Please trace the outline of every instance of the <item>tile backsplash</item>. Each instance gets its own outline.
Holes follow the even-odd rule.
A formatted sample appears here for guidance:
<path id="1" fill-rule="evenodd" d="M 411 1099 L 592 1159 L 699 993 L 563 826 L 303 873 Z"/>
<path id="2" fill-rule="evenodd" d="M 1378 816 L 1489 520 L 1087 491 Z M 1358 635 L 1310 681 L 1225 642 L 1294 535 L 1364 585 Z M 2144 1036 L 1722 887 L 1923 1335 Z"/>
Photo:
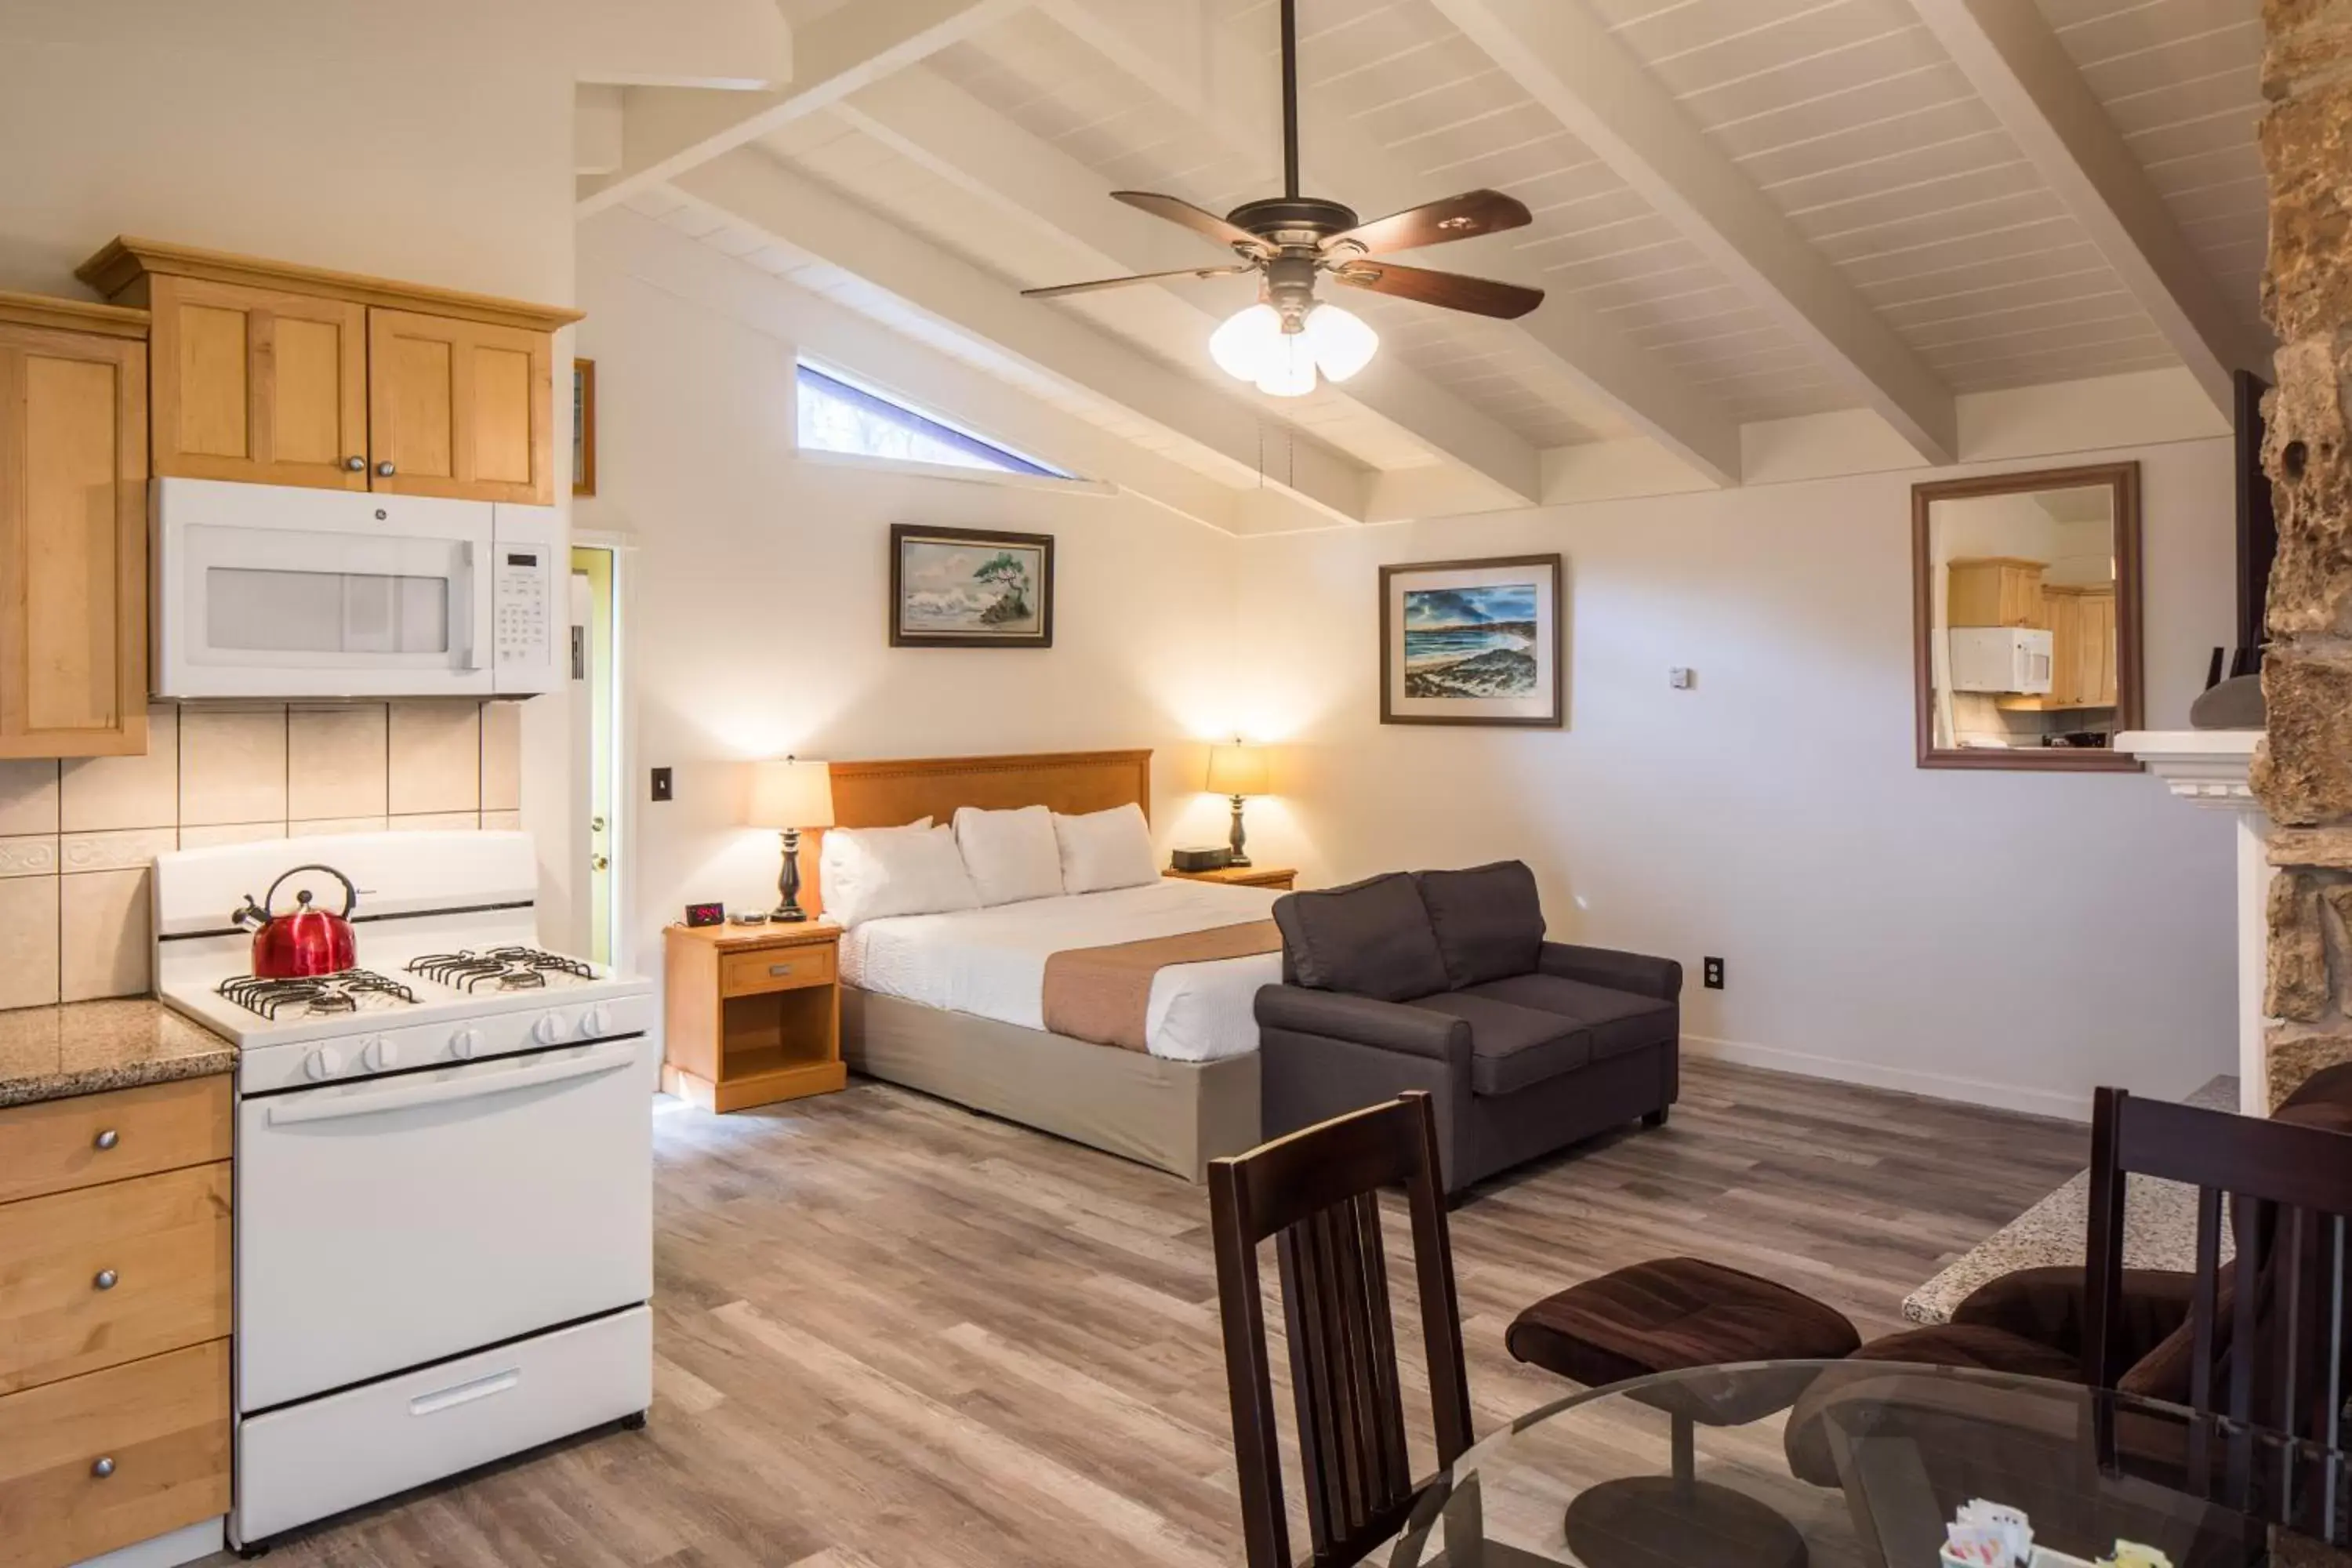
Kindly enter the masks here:
<path id="1" fill-rule="evenodd" d="M 150 868 L 156 854 L 172 848 L 349 831 L 520 827 L 520 706 L 518 702 L 423 701 L 159 705 L 151 709 L 150 748 L 143 757 L 0 762 L 0 1008 L 142 994 L 152 987 Z"/>

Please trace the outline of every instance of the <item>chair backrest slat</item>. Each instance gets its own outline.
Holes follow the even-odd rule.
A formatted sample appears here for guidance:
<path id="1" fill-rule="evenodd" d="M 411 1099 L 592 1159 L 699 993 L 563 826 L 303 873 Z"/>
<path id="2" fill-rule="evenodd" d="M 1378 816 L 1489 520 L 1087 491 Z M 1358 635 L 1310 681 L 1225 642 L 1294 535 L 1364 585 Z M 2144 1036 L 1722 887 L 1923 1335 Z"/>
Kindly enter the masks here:
<path id="1" fill-rule="evenodd" d="M 1394 1532 L 1414 1503 L 1378 1192 L 1385 1184 L 1407 1188 L 1442 1465 L 1450 1465 L 1471 1441 L 1466 1378 L 1437 1159 L 1434 1114 L 1426 1093 L 1412 1093 L 1211 1164 L 1211 1202 L 1247 1558 L 1250 1568 L 1289 1568 L 1288 1541 L 1256 1256 L 1259 1242 L 1275 1239 L 1314 1563 L 1352 1564 Z"/>

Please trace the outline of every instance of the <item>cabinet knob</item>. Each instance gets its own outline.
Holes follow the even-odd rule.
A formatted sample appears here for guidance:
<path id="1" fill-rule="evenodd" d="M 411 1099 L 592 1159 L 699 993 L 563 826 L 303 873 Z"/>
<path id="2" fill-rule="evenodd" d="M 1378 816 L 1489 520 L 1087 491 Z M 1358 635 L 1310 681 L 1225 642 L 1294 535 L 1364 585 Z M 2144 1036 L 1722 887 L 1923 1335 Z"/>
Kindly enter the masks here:
<path id="1" fill-rule="evenodd" d="M 90 1473 L 94 1478 L 104 1479 L 115 1474 L 116 1461 L 110 1456 L 98 1458 L 90 1466 Z"/>
<path id="2" fill-rule="evenodd" d="M 377 462 L 375 469 L 376 474 L 381 477 L 393 477 L 396 470 L 394 463 L 389 459 Z"/>
<path id="3" fill-rule="evenodd" d="M 119 1280 L 118 1272 L 111 1268 L 103 1268 L 93 1279 L 93 1288 L 101 1291 L 110 1290 L 115 1287 Z"/>
<path id="4" fill-rule="evenodd" d="M 93 1141 L 95 1149 L 101 1152 L 110 1151 L 115 1148 L 119 1142 L 119 1131 L 112 1128 L 106 1128 L 98 1132 Z"/>
<path id="5" fill-rule="evenodd" d="M 366 462 L 363 457 L 355 455 L 345 458 L 343 466 L 349 472 L 363 472 L 366 468 Z"/>
<path id="6" fill-rule="evenodd" d="M 769 966 L 769 974 L 773 977 L 787 977 L 793 973 L 793 967 L 792 963 L 773 963 Z"/>

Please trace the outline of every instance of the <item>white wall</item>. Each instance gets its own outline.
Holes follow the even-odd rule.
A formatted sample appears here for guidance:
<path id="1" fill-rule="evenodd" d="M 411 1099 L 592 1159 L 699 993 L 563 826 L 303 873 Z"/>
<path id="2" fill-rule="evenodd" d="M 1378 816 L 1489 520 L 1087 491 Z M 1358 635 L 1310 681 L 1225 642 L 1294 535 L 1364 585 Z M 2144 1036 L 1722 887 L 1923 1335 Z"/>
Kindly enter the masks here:
<path id="1" fill-rule="evenodd" d="M 1139 746 L 1156 748 L 1154 820 L 1163 844 L 1181 835 L 1222 840 L 1216 801 L 1199 793 L 1207 740 L 1230 724 L 1234 539 L 1129 497 L 1064 493 L 799 460 L 793 453 L 793 376 L 798 332 L 825 333 L 831 359 L 872 376 L 879 368 L 841 342 L 840 309 L 619 214 L 583 227 L 581 352 L 597 360 L 600 411 L 599 496 L 580 503 L 580 526 L 625 533 L 625 658 L 631 664 L 635 767 L 628 778 L 637 963 L 657 967 L 660 927 L 691 900 L 763 909 L 775 902 L 776 836 L 740 826 L 747 759 L 791 752 L 835 760 Z M 887 644 L 888 530 L 897 521 L 1047 532 L 1056 537 L 1055 646 L 1049 650 L 891 649 Z M 762 325 L 646 278 L 649 267 L 702 276 L 701 257 L 727 270 Z M 960 371 L 899 345 L 895 391 L 950 395 Z M 646 805 L 645 768 L 676 769 L 676 800 Z M 1035 412 L 1005 405 L 989 432 L 1006 435 Z"/>
<path id="2" fill-rule="evenodd" d="M 2179 1094 L 2232 1064 L 2235 1035 L 2231 823 L 2175 802 L 2148 776 L 1921 772 L 1914 754 L 1908 473 L 1254 541 L 1242 544 L 1239 611 L 1253 674 L 1248 727 L 1286 746 L 1280 799 L 1253 807 L 1253 848 L 1261 863 L 1297 863 L 1318 883 L 1405 865 L 1460 865 L 1517 855 L 1536 866 L 1556 932 L 1678 957 L 1690 970 L 1685 1029 L 1708 1047 L 1769 1065 L 2057 1113 L 2080 1114 L 2098 1083 Z M 1556 732 L 1379 726 L 1377 565 L 1542 551 L 1568 558 L 1569 728 Z M 2210 647 L 2231 637 L 2232 476 L 2227 443 L 2209 441 L 2081 457 L 2143 463 L 2147 719 L 2156 728 L 2184 723 Z M 1701 955 L 1729 961 L 1724 993 L 1697 988 Z M 1668 689 L 1673 665 L 1696 668 L 1695 690 Z"/>
<path id="3" fill-rule="evenodd" d="M 321 5 L 313 0 L 243 0 L 228 7 L 147 0 L 6 0 L 0 16 L 0 288 L 89 298 L 72 268 L 120 233 L 556 304 L 572 301 L 572 58 L 565 0 L 404 0 L 398 5 Z M 579 947 L 569 893 L 579 858 L 572 851 L 567 711 L 560 697 L 525 704 L 525 818 L 541 844 L 543 929 L 551 940 Z M 620 51 L 611 5 L 600 5 L 593 36 L 599 48 Z M 568 495 L 568 444 L 559 443 L 558 496 Z"/>

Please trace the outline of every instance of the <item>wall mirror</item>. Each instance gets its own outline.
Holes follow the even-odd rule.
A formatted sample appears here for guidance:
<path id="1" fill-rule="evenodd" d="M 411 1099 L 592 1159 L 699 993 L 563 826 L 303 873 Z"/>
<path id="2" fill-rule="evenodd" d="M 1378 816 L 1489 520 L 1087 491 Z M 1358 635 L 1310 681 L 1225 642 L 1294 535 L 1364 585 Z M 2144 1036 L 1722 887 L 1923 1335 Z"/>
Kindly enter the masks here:
<path id="1" fill-rule="evenodd" d="M 2115 735 L 2139 726 L 2141 710 L 2138 468 L 2131 463 L 1923 483 L 1913 489 L 1917 758 L 1920 767 L 2060 770 L 2133 769 L 2137 761 L 2113 749 Z"/>

